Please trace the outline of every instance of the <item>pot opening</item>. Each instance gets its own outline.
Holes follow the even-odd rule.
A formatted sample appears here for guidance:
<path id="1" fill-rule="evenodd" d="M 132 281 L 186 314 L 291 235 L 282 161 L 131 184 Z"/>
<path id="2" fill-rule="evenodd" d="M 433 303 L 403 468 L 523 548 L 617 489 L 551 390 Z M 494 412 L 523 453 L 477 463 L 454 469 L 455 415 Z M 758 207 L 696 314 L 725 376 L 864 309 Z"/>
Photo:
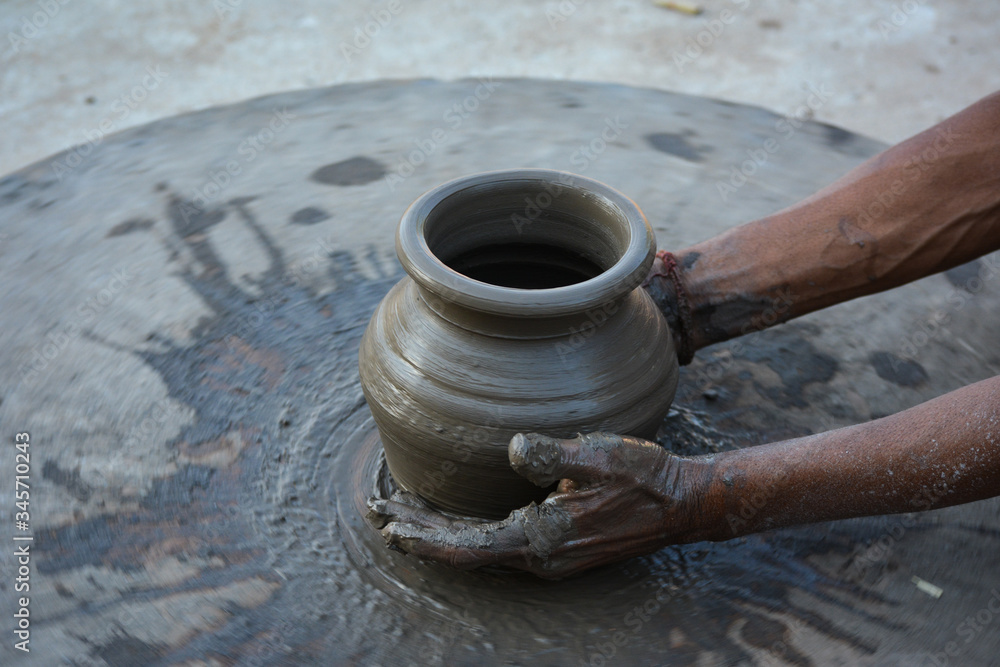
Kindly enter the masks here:
<path id="1" fill-rule="evenodd" d="M 464 188 L 434 203 L 426 212 L 421 231 L 427 249 L 435 259 L 452 270 L 476 281 L 498 287 L 531 290 L 543 290 L 571 286 L 594 279 L 610 270 L 625 254 L 633 237 L 629 216 L 612 200 L 579 186 L 538 179 L 526 179 L 488 181 Z"/>
<path id="2" fill-rule="evenodd" d="M 562 287 L 586 281 L 602 273 L 603 269 L 588 258 L 565 248 L 543 244 L 517 243 L 506 243 L 483 246 L 467 251 L 445 262 L 450 268 L 472 279 L 497 286 L 521 289 L 546 289 Z"/>

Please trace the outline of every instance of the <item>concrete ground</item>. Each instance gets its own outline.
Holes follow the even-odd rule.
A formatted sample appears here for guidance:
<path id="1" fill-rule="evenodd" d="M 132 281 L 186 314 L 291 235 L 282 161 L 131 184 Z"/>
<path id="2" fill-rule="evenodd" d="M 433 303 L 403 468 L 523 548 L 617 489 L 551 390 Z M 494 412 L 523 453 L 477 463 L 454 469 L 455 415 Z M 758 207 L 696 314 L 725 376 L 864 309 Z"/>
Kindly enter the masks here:
<path id="1" fill-rule="evenodd" d="M 702 14 L 693 16 L 656 6 L 651 0 L 537 2 L 513 0 L 487 8 L 453 0 L 382 0 L 364 3 L 329 0 L 270 3 L 245 0 L 120 2 L 113 0 L 7 0 L 0 3 L 0 174 L 10 172 L 72 145 L 99 140 L 108 133 L 167 116 L 280 91 L 383 78 L 529 77 L 605 81 L 680 91 L 758 105 L 785 114 L 802 109 L 812 90 L 824 90 L 826 100 L 808 111 L 818 119 L 888 142 L 900 141 L 1000 87 L 1000 42 L 996 38 L 1000 5 L 969 0 L 931 3 L 925 0 L 876 0 L 870 3 L 810 3 L 773 0 L 702 0 Z"/>

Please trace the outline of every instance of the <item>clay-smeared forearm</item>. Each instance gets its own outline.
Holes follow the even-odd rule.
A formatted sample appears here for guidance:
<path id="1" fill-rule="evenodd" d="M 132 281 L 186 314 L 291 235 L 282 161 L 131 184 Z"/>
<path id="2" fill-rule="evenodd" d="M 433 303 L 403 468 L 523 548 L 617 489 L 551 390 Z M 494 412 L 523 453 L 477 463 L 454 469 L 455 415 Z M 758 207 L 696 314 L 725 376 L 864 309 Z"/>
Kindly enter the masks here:
<path id="1" fill-rule="evenodd" d="M 853 517 L 930 510 L 1000 495 L 1000 376 L 963 388 L 900 413 L 874 421 L 803 438 L 723 453 L 715 456 L 711 482 L 705 497 L 704 510 L 712 516 L 700 538 L 718 541 L 779 527 Z"/>
<path id="2" fill-rule="evenodd" d="M 1000 248 L 1000 96 L 997 92 L 934 127 L 870 159 L 828 187 L 796 205 L 675 253 L 690 312 L 689 346 L 695 350 L 841 302 L 881 291 L 954 267 Z M 677 295 L 673 284 L 665 276 L 656 276 L 647 287 L 676 329 L 682 324 L 677 315 Z M 663 263 L 659 260 L 653 271 L 662 273 Z"/>

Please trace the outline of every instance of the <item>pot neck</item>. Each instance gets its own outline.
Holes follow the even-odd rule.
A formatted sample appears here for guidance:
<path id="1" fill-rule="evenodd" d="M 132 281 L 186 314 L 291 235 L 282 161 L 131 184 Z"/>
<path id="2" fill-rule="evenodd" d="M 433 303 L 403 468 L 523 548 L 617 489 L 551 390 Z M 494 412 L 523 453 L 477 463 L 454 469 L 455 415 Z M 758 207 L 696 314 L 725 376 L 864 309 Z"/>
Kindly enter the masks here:
<path id="1" fill-rule="evenodd" d="M 426 307 L 439 317 L 454 325 L 471 332 L 492 337 L 529 340 L 566 337 L 589 331 L 593 327 L 601 325 L 622 311 L 631 292 L 598 305 L 583 307 L 577 311 L 549 316 L 533 314 L 526 316 L 492 313 L 476 310 L 443 298 L 413 283 L 416 295 Z"/>

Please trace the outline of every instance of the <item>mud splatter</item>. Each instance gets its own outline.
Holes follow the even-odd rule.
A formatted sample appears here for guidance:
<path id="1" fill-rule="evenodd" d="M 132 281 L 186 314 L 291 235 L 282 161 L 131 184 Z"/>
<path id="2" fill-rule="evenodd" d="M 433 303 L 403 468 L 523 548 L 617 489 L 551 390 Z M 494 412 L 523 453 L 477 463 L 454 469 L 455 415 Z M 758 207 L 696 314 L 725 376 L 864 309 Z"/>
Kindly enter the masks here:
<path id="1" fill-rule="evenodd" d="M 902 387 L 915 387 L 921 385 L 929 379 L 927 372 L 919 362 L 911 359 L 905 359 L 888 351 L 874 351 L 869 356 L 869 360 L 879 377 Z"/>
<path id="2" fill-rule="evenodd" d="M 85 483 L 81 479 L 79 466 L 70 471 L 60 468 L 56 462 L 52 460 L 48 460 L 43 464 L 42 473 L 43 478 L 47 479 L 60 486 L 64 487 L 69 493 L 82 502 L 86 502 L 89 498 L 91 494 L 91 488 Z"/>
<path id="3" fill-rule="evenodd" d="M 971 292 L 975 292 L 971 287 L 974 280 L 978 280 L 982 265 L 982 261 L 978 259 L 953 268 L 945 272 L 945 276 L 950 283 L 956 287 Z"/>
<path id="4" fill-rule="evenodd" d="M 338 162 L 326 165 L 313 172 L 311 179 L 318 183 L 339 186 L 350 186 L 363 185 L 377 180 L 383 177 L 386 173 L 385 167 L 379 162 L 369 157 L 357 156 Z"/>
<path id="5" fill-rule="evenodd" d="M 297 210 L 291 217 L 290 222 L 294 224 L 305 225 L 312 225 L 330 219 L 330 214 L 323 210 L 315 207 L 308 207 Z"/>
<path id="6" fill-rule="evenodd" d="M 127 220 L 114 226 L 106 235 L 107 238 L 128 234 L 137 231 L 147 230 L 155 224 L 155 221 L 148 219 L 138 219 L 133 219 Z"/>
<path id="7" fill-rule="evenodd" d="M 689 140 L 696 135 L 691 129 L 680 133 L 657 133 L 646 135 L 645 139 L 648 144 L 657 150 L 691 162 L 702 162 L 705 156 L 711 149 L 705 146 L 697 146 Z"/>

